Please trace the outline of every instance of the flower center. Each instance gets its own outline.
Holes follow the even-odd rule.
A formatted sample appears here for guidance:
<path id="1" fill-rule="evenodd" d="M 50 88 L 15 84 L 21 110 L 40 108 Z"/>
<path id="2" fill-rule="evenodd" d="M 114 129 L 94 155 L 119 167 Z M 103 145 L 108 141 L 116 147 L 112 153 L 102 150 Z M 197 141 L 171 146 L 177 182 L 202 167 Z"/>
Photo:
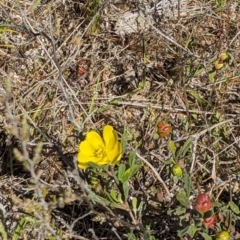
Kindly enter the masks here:
<path id="1" fill-rule="evenodd" d="M 94 157 L 99 158 L 97 159 L 102 159 L 107 155 L 106 152 L 106 151 L 104 146 L 99 146 L 99 148 L 94 151 Z"/>

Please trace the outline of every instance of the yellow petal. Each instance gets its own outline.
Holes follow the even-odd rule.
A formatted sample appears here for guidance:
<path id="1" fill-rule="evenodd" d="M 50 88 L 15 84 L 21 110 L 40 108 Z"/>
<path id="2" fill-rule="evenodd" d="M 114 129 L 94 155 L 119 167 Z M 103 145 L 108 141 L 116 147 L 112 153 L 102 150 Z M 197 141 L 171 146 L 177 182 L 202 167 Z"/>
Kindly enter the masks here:
<path id="1" fill-rule="evenodd" d="M 78 161 L 78 168 L 83 169 L 85 169 L 89 167 L 90 166 L 86 163 L 85 163 Z"/>
<path id="2" fill-rule="evenodd" d="M 98 148 L 99 145 L 104 145 L 104 143 L 102 137 L 95 131 L 91 131 L 87 133 L 85 141 L 87 141 L 93 145 L 93 147 Z"/>
<path id="3" fill-rule="evenodd" d="M 98 162 L 102 160 L 96 155 L 96 152 L 99 152 L 99 149 L 104 149 L 105 148 L 104 143 L 101 137 L 98 133 L 94 131 L 90 131 L 86 136 L 86 139 L 80 143 L 79 147 L 78 160 L 78 167 L 82 169 L 84 169 L 88 167 L 88 162 L 92 162 L 96 164 L 98 164 Z"/>
<path id="4" fill-rule="evenodd" d="M 87 153 L 87 155 L 85 152 L 81 151 L 80 153 L 79 151 L 78 158 L 78 163 L 85 164 L 86 164 L 91 161 L 91 162 L 95 162 L 99 160 L 95 158 L 97 157 L 93 157 L 95 156 L 92 154 L 91 155 Z"/>
<path id="5" fill-rule="evenodd" d="M 113 128 L 113 127 L 109 125 L 105 125 L 103 129 L 103 137 L 105 144 L 107 152 L 108 151 L 110 151 L 114 149 L 115 145 L 118 141 L 118 137 L 117 133 Z"/>
<path id="6" fill-rule="evenodd" d="M 120 142 L 116 142 L 116 144 L 115 144 L 113 149 L 111 151 L 107 151 L 107 155 L 110 162 L 110 164 L 114 165 L 115 164 L 121 159 L 122 155 L 122 144 L 121 146 Z"/>
<path id="7" fill-rule="evenodd" d="M 79 152 L 89 156 L 95 155 L 94 154 L 100 147 L 103 148 L 104 148 L 104 143 L 102 139 L 98 133 L 94 131 L 91 131 L 86 135 L 86 139 L 80 143 L 79 148 Z"/>
<path id="8" fill-rule="evenodd" d="M 108 155 L 104 155 L 104 157 L 100 158 L 97 159 L 96 162 L 90 161 L 96 164 L 97 165 L 101 166 L 110 164 L 109 161 L 108 157 L 106 156 Z"/>
<path id="9" fill-rule="evenodd" d="M 109 161 L 106 155 L 104 155 L 100 157 L 92 155 L 87 155 L 82 152 L 81 151 L 78 155 L 78 167 L 82 169 L 84 169 L 88 167 L 89 167 L 89 163 L 95 163 L 93 164 L 101 166 L 104 165 L 109 164 Z"/>

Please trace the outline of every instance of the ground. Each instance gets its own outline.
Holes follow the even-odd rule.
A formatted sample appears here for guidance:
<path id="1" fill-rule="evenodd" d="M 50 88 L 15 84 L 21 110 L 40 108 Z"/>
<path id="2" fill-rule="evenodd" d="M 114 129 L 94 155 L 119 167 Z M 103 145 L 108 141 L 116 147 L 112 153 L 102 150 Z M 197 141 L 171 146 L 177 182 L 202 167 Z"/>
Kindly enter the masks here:
<path id="1" fill-rule="evenodd" d="M 0 4 L 0 198 L 1 221 L 0 226 L 1 239 L 197 239 L 214 239 L 217 232 L 227 230 L 234 240 L 240 235 L 240 212 L 238 207 L 240 199 L 239 181 L 240 119 L 240 5 L 237 0 L 196 1 L 140 0 L 131 1 L 119 0 L 42 0 L 24 1 L 2 0 Z M 94 165 L 84 170 L 77 167 L 77 158 L 79 147 L 88 132 L 95 129 L 100 135 L 105 124 L 113 126 L 123 147 L 122 159 L 115 165 L 102 167 Z M 199 213 L 194 206 L 199 193 L 206 193 L 211 199 L 213 206 L 207 213 Z M 202 224 L 205 218 L 216 215 L 216 223 L 210 229 Z M 169 133 L 163 136 L 158 124 L 168 124 Z M 178 175 L 173 169 L 174 165 L 178 170 Z"/>

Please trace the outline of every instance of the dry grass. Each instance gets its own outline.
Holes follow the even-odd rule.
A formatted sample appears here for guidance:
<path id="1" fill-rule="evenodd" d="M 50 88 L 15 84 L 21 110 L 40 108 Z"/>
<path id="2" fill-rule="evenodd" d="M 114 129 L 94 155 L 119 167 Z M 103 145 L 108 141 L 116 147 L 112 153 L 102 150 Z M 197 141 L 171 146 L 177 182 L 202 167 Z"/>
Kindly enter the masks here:
<path id="1" fill-rule="evenodd" d="M 173 213 L 180 205 L 175 198 L 176 193 L 183 188 L 183 183 L 174 183 L 167 160 L 173 155 L 168 148 L 168 139 L 155 139 L 156 125 L 159 120 L 168 120 L 174 128 L 171 138 L 177 147 L 182 147 L 188 138 L 192 138 L 192 148 L 178 160 L 184 164 L 184 172 L 189 174 L 192 182 L 191 191 L 191 202 L 199 191 L 209 191 L 216 201 L 226 205 L 231 199 L 239 206 L 239 191 L 231 188 L 238 185 L 240 137 L 240 6 L 237 0 L 225 1 L 185 1 L 178 7 L 177 1 L 158 0 L 134 1 L 114 1 L 98 0 L 76 1 L 67 0 L 33 1 L 11 1 L 3 0 L 0 5 L 0 116 L 1 132 L 0 205 L 2 221 L 1 231 L 2 239 L 135 239 L 126 234 L 132 232 L 139 239 L 177 239 L 177 231 L 184 228 L 188 222 L 179 225 L 179 215 Z M 121 133 L 127 128 L 128 145 L 121 162 L 128 164 L 128 154 L 133 149 L 137 149 L 137 160 L 141 166 L 129 183 L 131 196 L 144 203 L 142 211 L 137 217 L 133 216 L 130 196 L 127 201 L 131 209 L 119 209 L 107 204 L 102 199 L 110 188 L 109 183 L 103 181 L 99 191 L 93 188 L 89 170 L 85 172 L 76 170 L 75 164 L 78 144 L 89 129 L 101 129 L 104 124 L 111 124 Z M 221 52 L 227 52 L 230 56 L 221 70 L 215 70 L 213 63 Z M 224 225 L 236 237 L 240 232 L 239 219 L 236 215 L 234 226 Z M 142 159 L 150 162 L 150 168 Z M 202 239 L 198 233 L 194 239 Z M 171 191 L 171 197 L 167 196 L 167 191 Z M 166 184 L 165 189 L 161 181 Z"/>

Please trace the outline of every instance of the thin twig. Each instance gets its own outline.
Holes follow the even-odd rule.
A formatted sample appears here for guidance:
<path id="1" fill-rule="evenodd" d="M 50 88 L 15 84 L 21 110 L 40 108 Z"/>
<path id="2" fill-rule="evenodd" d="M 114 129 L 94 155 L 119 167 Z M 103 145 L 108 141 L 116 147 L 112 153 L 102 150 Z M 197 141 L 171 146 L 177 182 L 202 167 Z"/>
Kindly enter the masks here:
<path id="1" fill-rule="evenodd" d="M 157 33 L 167 40 L 172 43 L 178 47 L 183 50 L 190 55 L 191 55 L 197 58 L 200 58 L 200 56 L 195 54 L 196 53 L 193 53 L 189 50 L 185 48 L 176 42 L 176 40 L 168 36 L 155 27 L 156 26 L 151 25 L 152 29 L 154 29 L 156 33 Z"/>
<path id="2" fill-rule="evenodd" d="M 171 198 L 172 193 L 171 195 L 170 191 L 163 180 L 162 179 L 154 167 L 144 158 L 137 152 L 136 151 L 136 156 L 150 167 L 158 180 L 161 182 L 167 194 L 167 196 L 170 196 Z"/>
<path id="3" fill-rule="evenodd" d="M 234 37 L 229 44 L 229 48 L 235 40 L 240 34 L 240 30 Z"/>
<path id="4" fill-rule="evenodd" d="M 196 155 L 197 143 L 200 137 L 204 135 L 206 133 L 210 131 L 215 128 L 232 121 L 235 119 L 228 119 L 230 120 L 226 120 L 222 122 L 216 124 L 201 131 L 190 136 L 191 138 L 192 136 L 193 142 L 193 147 L 192 162 L 190 170 L 190 174 L 192 174 L 195 164 L 196 159 Z"/>
<path id="5" fill-rule="evenodd" d="M 133 101 L 120 101 L 115 104 L 118 105 L 125 105 L 141 107 L 150 107 L 156 109 L 160 109 L 165 111 L 180 112 L 186 112 L 187 110 L 185 109 L 171 107 L 167 105 L 155 104 L 153 104 L 149 102 L 140 102 L 132 100 Z M 188 110 L 189 114 L 190 113 L 203 114 L 207 114 L 212 115 L 217 113 L 211 112 L 202 111 L 196 110 Z M 236 115 L 230 114 L 225 114 L 228 116 L 234 116 Z"/>

